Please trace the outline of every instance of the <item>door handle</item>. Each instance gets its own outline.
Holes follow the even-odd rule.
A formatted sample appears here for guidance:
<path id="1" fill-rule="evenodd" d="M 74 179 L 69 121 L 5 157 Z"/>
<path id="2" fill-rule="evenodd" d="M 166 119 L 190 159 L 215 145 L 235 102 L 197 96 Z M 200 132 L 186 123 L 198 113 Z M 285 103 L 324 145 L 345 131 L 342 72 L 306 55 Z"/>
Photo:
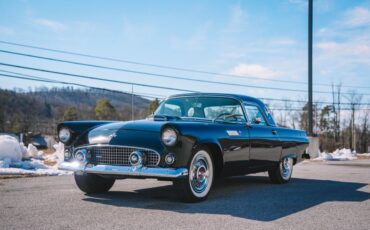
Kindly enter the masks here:
<path id="1" fill-rule="evenodd" d="M 272 130 L 272 134 L 275 135 L 277 134 L 277 131 L 276 130 Z"/>

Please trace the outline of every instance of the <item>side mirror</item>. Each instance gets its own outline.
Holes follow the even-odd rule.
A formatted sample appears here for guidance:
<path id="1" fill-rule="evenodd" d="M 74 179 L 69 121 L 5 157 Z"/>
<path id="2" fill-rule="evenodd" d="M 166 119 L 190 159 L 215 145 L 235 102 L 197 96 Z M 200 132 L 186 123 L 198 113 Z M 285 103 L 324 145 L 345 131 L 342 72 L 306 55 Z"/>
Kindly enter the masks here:
<path id="1" fill-rule="evenodd" d="M 256 117 L 253 119 L 253 123 L 256 124 L 260 124 L 262 120 L 260 119 L 262 118 Z"/>

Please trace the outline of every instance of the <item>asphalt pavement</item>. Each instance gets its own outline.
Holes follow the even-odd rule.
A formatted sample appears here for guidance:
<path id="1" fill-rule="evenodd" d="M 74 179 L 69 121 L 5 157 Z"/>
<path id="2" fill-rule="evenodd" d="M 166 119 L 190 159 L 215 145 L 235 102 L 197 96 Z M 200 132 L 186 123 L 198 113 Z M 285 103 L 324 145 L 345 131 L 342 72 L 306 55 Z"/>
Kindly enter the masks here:
<path id="1" fill-rule="evenodd" d="M 275 185 L 270 183 L 265 173 L 225 179 L 222 183 L 217 184 L 206 202 L 194 204 L 186 204 L 179 202 L 171 183 L 149 179 L 130 179 L 117 181 L 110 192 L 104 194 L 89 196 L 85 195 L 77 189 L 72 176 L 45 177 L 6 179 L 0 180 L 0 229 L 146 229 L 306 229 L 370 229 L 370 159 L 344 162 L 305 162 L 295 166 L 291 182 L 285 185 Z"/>

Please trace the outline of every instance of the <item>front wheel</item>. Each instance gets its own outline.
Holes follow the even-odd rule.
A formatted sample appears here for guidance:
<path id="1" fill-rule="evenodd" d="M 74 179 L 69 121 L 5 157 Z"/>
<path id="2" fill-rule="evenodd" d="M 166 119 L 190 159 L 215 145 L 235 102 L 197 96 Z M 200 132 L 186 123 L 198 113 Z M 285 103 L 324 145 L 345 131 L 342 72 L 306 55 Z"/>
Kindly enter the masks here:
<path id="1" fill-rule="evenodd" d="M 116 179 L 112 179 L 104 178 L 100 176 L 92 174 L 85 174 L 87 173 L 82 174 L 78 174 L 74 173 L 75 181 L 80 190 L 86 193 L 86 194 L 103 193 L 109 191 L 109 190 L 113 185 Z"/>
<path id="2" fill-rule="evenodd" d="M 213 182 L 214 175 L 214 171 L 213 162 L 208 150 L 202 149 L 195 153 L 193 157 L 189 166 L 189 174 L 185 179 L 181 179 L 174 181 L 174 186 L 178 189 L 180 194 L 183 201 L 188 202 L 197 202 L 202 201 L 206 199 L 211 189 Z"/>
<path id="3" fill-rule="evenodd" d="M 269 170 L 268 173 L 271 181 L 276 184 L 283 184 L 289 182 L 290 179 L 292 174 L 293 168 L 293 159 L 291 158 L 283 158 L 279 163 L 278 167 L 272 170 Z"/>

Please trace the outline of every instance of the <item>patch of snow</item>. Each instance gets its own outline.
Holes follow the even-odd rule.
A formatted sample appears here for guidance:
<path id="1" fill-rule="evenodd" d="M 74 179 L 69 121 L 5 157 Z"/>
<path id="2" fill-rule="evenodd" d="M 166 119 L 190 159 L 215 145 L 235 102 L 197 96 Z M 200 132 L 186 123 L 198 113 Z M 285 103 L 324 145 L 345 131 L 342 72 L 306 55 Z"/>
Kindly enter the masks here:
<path id="1" fill-rule="evenodd" d="M 324 160 L 328 161 L 339 160 L 353 160 L 357 159 L 356 152 L 349 149 L 342 148 L 344 149 L 338 149 L 331 153 L 327 153 L 325 152 L 319 153 L 319 157 L 318 157 L 313 160 Z"/>
<path id="2" fill-rule="evenodd" d="M 1 135 L 0 138 L 0 160 L 9 159 L 12 161 L 19 161 L 22 159 L 23 155 L 26 151 L 24 148 L 24 146 L 21 146 L 17 139 L 11 136 L 7 135 Z"/>
<path id="3" fill-rule="evenodd" d="M 52 154 L 50 155 L 46 155 L 45 158 L 46 159 L 50 161 L 54 161 L 58 163 L 57 164 L 61 163 L 64 159 L 64 144 L 60 142 L 58 143 L 53 145 L 53 146 L 56 151 Z"/>
<path id="4" fill-rule="evenodd" d="M 27 148 L 27 150 L 25 154 L 23 156 L 24 159 L 37 158 L 41 158 L 43 154 L 43 151 L 38 151 L 38 150 L 34 145 L 30 144 L 29 144 Z M 23 145 L 23 143 L 20 144 Z"/>
<path id="5" fill-rule="evenodd" d="M 36 147 L 31 144 L 26 148 L 23 143 L 19 143 L 17 139 L 11 136 L 7 135 L 0 135 L 0 174 L 23 174 L 46 175 L 55 175 L 70 174 L 70 172 L 58 170 L 58 164 L 63 161 L 64 155 L 64 145 L 61 143 L 54 144 L 54 148 L 57 150 L 52 154 L 44 154 L 43 151 L 38 151 Z"/>
<path id="6" fill-rule="evenodd" d="M 0 168 L 9 168 L 11 163 L 11 159 L 9 158 L 4 158 L 4 159 L 0 161 Z"/>
<path id="7" fill-rule="evenodd" d="M 70 172 L 56 169 L 31 169 L 13 168 L 1 168 L 0 166 L 0 175 L 43 175 L 53 176 L 64 175 L 70 174 Z"/>

